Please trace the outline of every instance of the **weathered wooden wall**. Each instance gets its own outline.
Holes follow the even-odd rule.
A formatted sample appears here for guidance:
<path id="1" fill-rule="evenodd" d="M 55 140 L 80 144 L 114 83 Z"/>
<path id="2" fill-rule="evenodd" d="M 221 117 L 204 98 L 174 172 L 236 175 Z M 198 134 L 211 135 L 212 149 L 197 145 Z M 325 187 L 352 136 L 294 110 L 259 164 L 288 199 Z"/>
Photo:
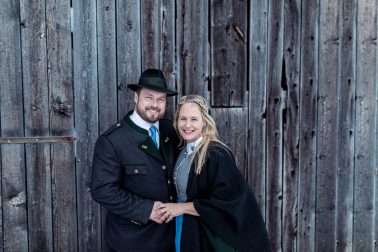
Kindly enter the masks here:
<path id="1" fill-rule="evenodd" d="M 127 89 L 127 83 L 136 83 L 141 72 L 150 67 L 163 69 L 170 88 L 177 89 L 180 95 L 199 94 L 208 99 L 222 139 L 233 149 L 240 169 L 255 193 L 264 216 L 274 251 L 378 251 L 378 155 L 377 14 L 378 4 L 376 0 L 265 0 L 235 0 L 231 1 L 211 0 L 142 0 L 122 1 L 2 0 L 0 4 L 0 141 L 0 186 L 0 251 L 106 251 L 102 231 L 106 211 L 90 199 L 89 186 L 93 147 L 97 137 L 133 107 L 133 93 Z M 35 143 L 35 136 L 57 138 L 61 136 L 76 137 L 74 142 Z M 169 102 L 167 116 L 171 118 L 178 98 L 171 98 Z M 9 137 L 24 137 L 25 144 L 8 143 L 4 140 Z"/>

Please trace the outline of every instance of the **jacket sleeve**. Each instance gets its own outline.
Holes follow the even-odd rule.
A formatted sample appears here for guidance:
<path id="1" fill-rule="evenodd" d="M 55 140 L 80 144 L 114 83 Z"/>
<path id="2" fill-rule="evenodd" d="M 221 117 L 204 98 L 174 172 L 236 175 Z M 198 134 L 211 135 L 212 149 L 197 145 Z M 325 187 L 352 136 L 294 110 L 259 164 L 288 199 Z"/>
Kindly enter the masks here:
<path id="1" fill-rule="evenodd" d="M 106 136 L 100 136 L 96 143 L 94 153 L 91 177 L 91 195 L 94 200 L 114 214 L 118 215 L 125 218 L 145 224 L 148 222 L 154 202 L 151 200 L 142 198 L 125 190 L 121 187 L 122 175 L 122 168 L 118 157 L 111 143 Z"/>

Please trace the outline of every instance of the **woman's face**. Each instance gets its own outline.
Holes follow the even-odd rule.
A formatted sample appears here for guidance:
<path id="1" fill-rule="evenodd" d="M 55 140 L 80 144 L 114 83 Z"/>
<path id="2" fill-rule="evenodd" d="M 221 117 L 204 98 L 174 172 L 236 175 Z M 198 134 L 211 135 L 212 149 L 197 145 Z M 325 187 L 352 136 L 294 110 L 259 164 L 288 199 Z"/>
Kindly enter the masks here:
<path id="1" fill-rule="evenodd" d="M 177 123 L 177 127 L 179 132 L 181 136 L 185 141 L 190 143 L 195 141 L 201 137 L 203 127 L 204 123 L 200 109 L 198 105 L 191 102 L 189 102 L 182 105 L 179 114 Z"/>

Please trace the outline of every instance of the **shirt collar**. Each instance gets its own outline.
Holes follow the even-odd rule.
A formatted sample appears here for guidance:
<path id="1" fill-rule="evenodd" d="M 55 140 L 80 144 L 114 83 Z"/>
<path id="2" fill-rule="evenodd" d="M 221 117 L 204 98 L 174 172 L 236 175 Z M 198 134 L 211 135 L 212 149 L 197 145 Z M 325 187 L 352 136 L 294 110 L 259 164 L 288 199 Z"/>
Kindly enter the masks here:
<path id="1" fill-rule="evenodd" d="M 186 148 L 187 154 L 190 155 L 201 142 L 203 138 L 202 136 L 194 142 L 190 143 L 187 143 Z"/>
<path id="2" fill-rule="evenodd" d="M 131 115 L 130 114 L 130 119 L 138 126 L 148 131 L 149 133 L 149 130 L 152 125 L 144 120 L 140 116 L 135 109 Z M 153 124 L 157 129 L 159 132 L 159 121 L 157 121 L 157 122 Z"/>

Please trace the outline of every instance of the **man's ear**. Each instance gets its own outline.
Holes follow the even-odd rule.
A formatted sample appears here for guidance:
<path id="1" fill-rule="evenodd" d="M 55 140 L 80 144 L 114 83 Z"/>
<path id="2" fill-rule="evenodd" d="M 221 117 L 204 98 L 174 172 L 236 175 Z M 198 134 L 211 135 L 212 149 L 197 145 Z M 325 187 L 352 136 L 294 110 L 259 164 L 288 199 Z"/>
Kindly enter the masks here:
<path id="1" fill-rule="evenodd" d="M 134 92 L 134 100 L 136 104 L 138 101 L 138 97 L 139 99 L 138 94 L 137 92 L 136 92 Z"/>

